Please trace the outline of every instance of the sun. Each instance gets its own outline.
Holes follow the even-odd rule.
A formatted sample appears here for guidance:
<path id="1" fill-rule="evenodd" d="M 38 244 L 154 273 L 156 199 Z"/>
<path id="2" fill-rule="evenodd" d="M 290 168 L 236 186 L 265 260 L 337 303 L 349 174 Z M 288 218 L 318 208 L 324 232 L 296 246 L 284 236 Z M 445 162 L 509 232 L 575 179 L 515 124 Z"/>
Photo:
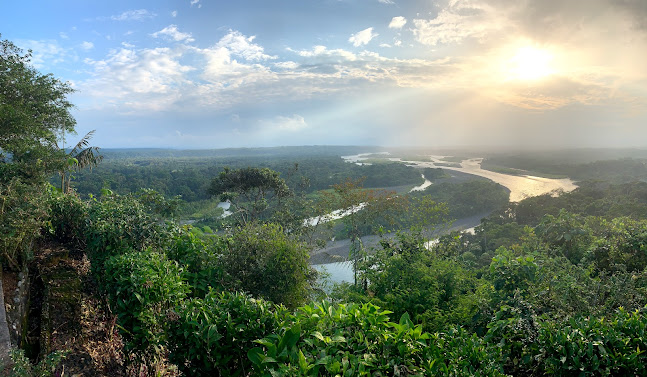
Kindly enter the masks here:
<path id="1" fill-rule="evenodd" d="M 517 49 L 516 53 L 508 62 L 506 69 L 510 79 L 529 81 L 533 81 L 542 79 L 554 73 L 551 63 L 553 56 L 549 51 L 531 46 L 525 46 Z"/>

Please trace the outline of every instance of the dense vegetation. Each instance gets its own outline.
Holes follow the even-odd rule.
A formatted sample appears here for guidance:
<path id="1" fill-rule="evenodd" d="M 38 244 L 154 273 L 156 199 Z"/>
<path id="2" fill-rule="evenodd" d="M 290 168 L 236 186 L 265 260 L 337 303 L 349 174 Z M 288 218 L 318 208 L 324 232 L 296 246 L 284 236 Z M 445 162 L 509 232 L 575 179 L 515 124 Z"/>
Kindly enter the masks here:
<path id="1" fill-rule="evenodd" d="M 61 132 L 74 130 L 66 96 L 71 87 L 29 67 L 29 56 L 4 40 L 0 46 L 0 200 L 0 252 L 3 268 L 21 271 L 31 258 L 35 239 L 44 237 L 87 255 L 100 297 L 113 314 L 129 357 L 125 360 L 133 374 L 156 376 L 169 373 L 168 362 L 186 376 L 393 376 L 423 375 L 454 376 L 578 376 L 645 375 L 647 362 L 647 183 L 636 182 L 619 184 L 588 182 L 573 192 L 555 197 L 546 195 L 510 204 L 502 187 L 485 181 L 432 185 L 429 196 L 363 188 L 357 179 L 366 175 L 365 185 L 382 187 L 420 182 L 420 171 L 395 164 L 358 166 L 321 153 L 317 158 L 299 159 L 300 178 L 294 174 L 294 156 L 266 161 L 251 169 L 248 157 L 234 164 L 234 155 L 207 161 L 203 167 L 181 169 L 179 160 L 161 160 L 153 170 L 151 160 L 133 161 L 132 176 L 142 180 L 126 180 L 127 165 L 103 165 L 112 171 L 94 182 L 82 179 L 77 186 L 94 185 L 84 197 L 46 185 L 47 177 L 80 166 L 55 144 Z M 308 260 L 312 245 L 311 215 L 322 216 L 334 209 L 347 213 L 339 221 L 349 236 L 355 283 L 337 286 L 331 295 L 321 291 Z M 205 195 L 210 184 L 211 194 L 224 195 L 252 215 L 237 218 L 218 234 L 177 224 L 178 200 L 142 187 L 151 186 L 167 194 Z M 454 233 L 430 244 L 426 231 L 443 220 L 449 211 L 457 217 L 490 210 L 505 205 L 483 220 L 473 235 Z M 19 352 L 14 352 L 13 373 L 50 375 L 61 354 L 54 354 L 32 367 Z M 384 238 L 374 250 L 365 250 L 360 237 L 366 228 L 385 226 L 400 230 L 395 238 Z M 640 166 L 628 173 L 620 181 L 640 178 Z M 442 171 L 425 172 L 441 180 Z M 143 151 L 156 157 L 160 151 Z"/>
<path id="2" fill-rule="evenodd" d="M 646 248 L 647 221 L 618 218 L 583 217 L 567 212 L 543 216 L 539 225 L 499 235 L 497 248 L 484 247 L 468 235 L 446 237 L 431 249 L 424 248 L 425 239 L 415 232 L 403 232 L 395 239 L 385 239 L 375 252 L 361 255 L 358 264 L 358 284 L 338 288 L 330 301 L 308 303 L 314 277 L 307 266 L 307 248 L 285 235 L 276 225 L 251 225 L 222 236 L 197 237 L 186 228 L 158 222 L 159 213 L 141 197 L 108 195 L 86 202 L 69 195 L 55 194 L 52 199 L 59 214 L 51 219 L 54 229 L 66 229 L 59 222 L 82 224 L 73 234 L 60 234 L 61 240 L 85 245 L 97 274 L 115 309 L 128 347 L 151 372 L 165 353 L 186 375 L 360 375 L 405 373 L 443 375 L 573 375 L 643 374 L 645 338 L 647 293 Z M 86 221 L 72 220 L 81 214 Z"/>
<path id="3" fill-rule="evenodd" d="M 318 157 L 314 146 L 312 154 L 297 153 L 291 149 L 280 149 L 270 156 L 217 156 L 209 155 L 202 157 L 169 156 L 132 158 L 108 158 L 96 168 L 78 173 L 72 184 L 83 197 L 89 194 L 98 196 L 104 187 L 120 194 L 125 194 L 135 192 L 142 188 L 149 188 L 168 196 L 180 195 L 187 202 L 209 199 L 207 190 L 213 177 L 218 176 L 225 168 L 266 167 L 278 172 L 292 185 L 302 178 L 308 179 L 308 192 L 328 189 L 332 185 L 348 179 L 356 180 L 365 176 L 364 186 L 372 188 L 400 186 L 411 186 L 423 183 L 419 170 L 397 163 L 384 163 L 377 165 L 358 165 L 345 162 L 340 157 L 340 153 L 347 150 L 332 149 Z M 299 163 L 297 173 L 293 174 L 295 163 Z"/>

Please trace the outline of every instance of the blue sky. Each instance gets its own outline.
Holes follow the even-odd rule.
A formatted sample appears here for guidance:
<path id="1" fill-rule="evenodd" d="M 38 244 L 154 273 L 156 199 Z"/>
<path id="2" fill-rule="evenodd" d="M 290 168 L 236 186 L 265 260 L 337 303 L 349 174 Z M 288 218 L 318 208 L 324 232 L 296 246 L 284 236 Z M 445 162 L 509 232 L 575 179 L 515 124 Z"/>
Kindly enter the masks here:
<path id="1" fill-rule="evenodd" d="M 72 97 L 79 135 L 96 128 L 94 144 L 104 147 L 150 147 L 205 148 L 327 144 L 413 145 L 434 146 L 647 146 L 647 2 L 643 0 L 449 0 L 437 1 L 371 0 L 219 1 L 197 0 L 149 1 L 4 1 L 0 6 L 0 34 L 22 48 L 33 50 L 35 67 L 70 82 L 77 91 Z"/>

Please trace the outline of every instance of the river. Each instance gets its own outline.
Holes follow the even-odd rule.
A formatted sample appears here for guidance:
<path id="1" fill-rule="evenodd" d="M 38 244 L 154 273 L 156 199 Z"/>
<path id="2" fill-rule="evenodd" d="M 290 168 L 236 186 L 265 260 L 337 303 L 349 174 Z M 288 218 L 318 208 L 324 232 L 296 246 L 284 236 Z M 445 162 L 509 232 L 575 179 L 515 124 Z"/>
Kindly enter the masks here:
<path id="1" fill-rule="evenodd" d="M 388 160 L 404 163 L 410 166 L 422 168 L 439 168 L 461 172 L 486 178 L 500 184 L 510 190 L 510 202 L 517 202 L 526 198 L 560 191 L 568 192 L 578 188 L 570 178 L 554 179 L 525 175 L 518 176 L 494 172 L 480 168 L 483 158 L 475 158 L 463 160 L 459 167 L 445 166 L 449 162 L 444 160 L 445 156 L 428 156 L 430 161 L 407 161 L 396 158 L 388 158 Z M 328 245 L 323 249 L 314 252 L 312 260 L 317 262 L 312 266 L 320 271 L 327 271 L 330 281 L 337 283 L 345 281 L 351 283 L 353 279 L 352 266 L 349 262 L 339 262 L 327 263 L 321 258 L 322 254 L 332 257 L 343 258 L 345 252 L 347 256 L 349 245 L 344 244 L 344 239 Z M 480 223 L 480 219 L 489 214 L 481 214 L 470 218 L 458 220 L 452 230 L 473 231 L 473 227 Z M 344 156 L 343 159 L 349 162 L 358 163 L 367 158 L 379 158 L 376 153 L 370 153 L 351 156 Z M 415 187 L 410 191 L 421 191 L 433 184 L 423 176 L 425 181 L 422 185 Z M 365 245 L 379 242 L 378 236 L 369 236 L 363 239 Z M 382 152 L 378 154 L 388 156 L 388 152 Z"/>
<path id="2" fill-rule="evenodd" d="M 491 180 L 502 185 L 510 190 L 510 202 L 517 202 L 529 197 L 537 196 L 557 191 L 569 192 L 578 187 L 570 178 L 558 179 L 545 178 L 527 175 L 512 175 L 494 172 L 480 168 L 483 158 L 473 158 L 464 160 L 460 163 L 460 167 L 446 166 L 448 162 L 443 159 L 448 156 L 439 156 L 429 155 L 429 161 L 408 161 L 397 158 L 387 157 L 388 160 L 393 161 L 400 162 L 410 166 L 421 168 L 438 168 L 456 171 L 483 177 Z M 342 158 L 347 161 L 356 163 L 368 158 L 377 158 L 382 157 L 377 154 L 362 154 L 351 156 L 343 156 Z M 388 152 L 382 152 L 378 154 L 388 156 Z"/>

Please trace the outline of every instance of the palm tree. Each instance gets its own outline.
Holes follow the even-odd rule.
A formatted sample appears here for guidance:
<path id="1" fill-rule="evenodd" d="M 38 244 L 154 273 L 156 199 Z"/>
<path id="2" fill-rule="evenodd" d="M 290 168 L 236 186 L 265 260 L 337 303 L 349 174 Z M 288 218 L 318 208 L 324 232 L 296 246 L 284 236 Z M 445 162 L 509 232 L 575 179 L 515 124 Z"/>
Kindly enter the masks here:
<path id="1" fill-rule="evenodd" d="M 70 152 L 66 154 L 67 162 L 63 168 L 59 172 L 61 179 L 61 191 L 65 193 L 69 192 L 71 179 L 73 177 L 68 173 L 72 170 L 79 171 L 87 167 L 91 168 L 96 166 L 103 160 L 103 156 L 99 154 L 99 147 L 89 147 L 89 141 L 96 130 L 92 130 L 85 135 L 74 147 Z"/>

